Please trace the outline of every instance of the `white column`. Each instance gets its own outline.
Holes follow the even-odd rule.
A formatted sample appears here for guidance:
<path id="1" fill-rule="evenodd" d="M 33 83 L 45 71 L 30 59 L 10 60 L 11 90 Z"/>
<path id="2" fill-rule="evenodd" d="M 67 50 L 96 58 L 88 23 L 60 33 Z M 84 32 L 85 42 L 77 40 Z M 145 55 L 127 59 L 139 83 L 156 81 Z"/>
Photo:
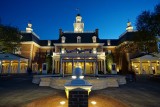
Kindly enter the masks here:
<path id="1" fill-rule="evenodd" d="M 32 43 L 30 49 L 30 54 L 29 63 L 29 67 L 33 68 L 32 67 L 32 62 L 33 52 L 32 54 L 33 50 L 33 46 L 34 47 Z"/>
<path id="2" fill-rule="evenodd" d="M 98 68 L 98 72 L 99 70 L 99 62 L 97 60 Z"/>
<path id="3" fill-rule="evenodd" d="M 103 63 L 101 59 L 100 63 L 102 64 L 100 64 L 101 68 L 101 71 L 103 71 L 103 65 L 102 67 Z"/>
<path id="4" fill-rule="evenodd" d="M 2 72 L 2 60 L 0 60 L 0 75 Z"/>
<path id="5" fill-rule="evenodd" d="M 84 57 L 84 76 L 86 73 L 86 59 Z"/>
<path id="6" fill-rule="evenodd" d="M 74 65 L 74 59 L 72 59 L 72 73 L 73 75 Z"/>
<path id="7" fill-rule="evenodd" d="M 98 75 L 98 61 L 96 56 L 96 72 L 95 70 L 96 74 L 94 75 Z"/>
<path id="8" fill-rule="evenodd" d="M 60 59 L 60 75 L 63 75 L 63 71 L 61 70 L 63 70 L 62 59 L 61 57 Z"/>
<path id="9" fill-rule="evenodd" d="M 55 68 L 54 61 L 54 57 L 52 60 L 52 75 L 54 70 L 55 73 Z"/>
<path id="10" fill-rule="evenodd" d="M 143 69 L 142 68 L 142 63 L 140 59 L 140 70 L 139 74 L 142 74 Z"/>
<path id="11" fill-rule="evenodd" d="M 10 74 L 11 70 L 11 62 L 12 64 L 11 60 L 9 63 L 8 70 L 8 74 Z"/>
<path id="12" fill-rule="evenodd" d="M 65 64 L 66 63 L 62 62 L 62 74 L 64 78 L 64 70 Z"/>
<path id="13" fill-rule="evenodd" d="M 96 73 L 96 62 L 93 62 L 93 71 L 95 75 Z"/>
<path id="14" fill-rule="evenodd" d="M 61 73 L 59 71 L 59 59 L 57 62 L 57 73 Z"/>
<path id="15" fill-rule="evenodd" d="M 106 74 L 106 62 L 104 58 L 104 74 Z"/>
<path id="16" fill-rule="evenodd" d="M 20 60 L 18 60 L 18 64 L 17 73 L 20 73 Z"/>
<path id="17" fill-rule="evenodd" d="M 153 74 L 152 66 L 152 62 L 150 60 L 150 70 L 149 74 Z"/>
<path id="18" fill-rule="evenodd" d="M 57 73 L 57 61 L 55 59 L 55 73 Z"/>

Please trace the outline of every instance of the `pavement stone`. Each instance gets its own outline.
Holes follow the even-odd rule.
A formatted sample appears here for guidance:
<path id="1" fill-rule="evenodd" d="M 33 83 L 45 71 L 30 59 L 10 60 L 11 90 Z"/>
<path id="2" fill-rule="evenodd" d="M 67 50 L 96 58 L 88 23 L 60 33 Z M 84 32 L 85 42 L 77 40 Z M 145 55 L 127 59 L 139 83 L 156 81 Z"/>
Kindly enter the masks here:
<path id="1" fill-rule="evenodd" d="M 65 92 L 60 90 L 58 90 L 48 87 L 40 87 L 37 85 L 32 83 L 32 76 L 26 76 L 10 76 L 0 77 L 0 107 L 22 107 L 23 103 L 24 105 L 33 102 L 38 99 L 44 98 L 49 96 L 53 97 L 59 95 L 63 97 L 65 97 Z M 128 82 L 126 85 L 122 85 L 118 88 L 107 88 L 102 90 L 92 91 L 91 90 L 90 96 L 92 97 L 98 95 L 106 96 L 106 97 L 115 99 L 122 102 L 130 107 L 160 107 L 160 83 L 155 81 L 149 80 L 151 79 L 147 76 L 137 76 L 137 81 L 132 82 Z"/>

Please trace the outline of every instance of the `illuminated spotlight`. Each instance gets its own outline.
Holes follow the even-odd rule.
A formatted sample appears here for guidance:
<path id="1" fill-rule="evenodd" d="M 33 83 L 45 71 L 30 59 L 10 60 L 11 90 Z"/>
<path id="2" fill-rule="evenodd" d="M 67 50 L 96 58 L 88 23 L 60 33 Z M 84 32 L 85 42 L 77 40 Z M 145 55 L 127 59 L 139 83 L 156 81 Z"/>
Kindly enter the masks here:
<path id="1" fill-rule="evenodd" d="M 76 76 L 72 76 L 72 79 L 76 79 L 77 77 Z"/>
<path id="2" fill-rule="evenodd" d="M 63 105 L 65 104 L 65 101 L 61 101 L 60 104 Z"/>
<path id="3" fill-rule="evenodd" d="M 94 101 L 92 101 L 91 104 L 95 105 L 97 103 Z"/>
<path id="4" fill-rule="evenodd" d="M 80 76 L 80 79 L 83 79 L 84 77 L 85 76 Z"/>

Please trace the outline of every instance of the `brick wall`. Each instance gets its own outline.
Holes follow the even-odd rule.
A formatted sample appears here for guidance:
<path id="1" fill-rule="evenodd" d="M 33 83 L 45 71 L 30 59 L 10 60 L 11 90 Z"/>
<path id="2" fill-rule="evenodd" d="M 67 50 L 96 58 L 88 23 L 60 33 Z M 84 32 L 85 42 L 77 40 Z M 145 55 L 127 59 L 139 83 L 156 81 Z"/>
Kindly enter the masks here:
<path id="1" fill-rule="evenodd" d="M 69 93 L 69 99 L 68 103 L 70 104 L 68 104 L 69 106 L 70 107 L 88 107 L 88 91 L 80 88 L 76 88 L 78 89 L 71 90 Z"/>
<path id="2" fill-rule="evenodd" d="M 30 50 L 31 44 L 22 44 L 21 47 L 21 56 L 28 58 L 30 58 Z"/>

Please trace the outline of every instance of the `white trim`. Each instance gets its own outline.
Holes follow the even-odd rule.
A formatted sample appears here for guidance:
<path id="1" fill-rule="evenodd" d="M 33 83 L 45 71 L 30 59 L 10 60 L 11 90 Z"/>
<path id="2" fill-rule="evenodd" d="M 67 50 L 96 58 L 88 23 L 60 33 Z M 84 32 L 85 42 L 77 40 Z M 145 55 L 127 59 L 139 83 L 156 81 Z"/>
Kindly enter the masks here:
<path id="1" fill-rule="evenodd" d="M 137 32 L 137 30 L 132 30 L 134 31 L 126 31 L 119 36 L 119 40 L 122 36 L 123 38 L 123 34 L 124 35 L 128 32 Z"/>
<path id="2" fill-rule="evenodd" d="M 31 44 L 30 52 L 29 63 L 30 67 L 32 64 L 31 65 L 32 62 L 32 56 L 33 52 L 32 54 L 33 50 L 33 44 Z"/>
<path id="3" fill-rule="evenodd" d="M 21 44 L 28 44 L 32 45 L 33 44 L 39 48 L 54 48 L 54 46 L 41 46 L 38 44 L 32 41 L 29 41 L 25 42 L 21 42 Z"/>
<path id="4" fill-rule="evenodd" d="M 21 44 L 31 44 L 32 45 L 33 44 L 38 47 L 42 47 L 40 45 L 32 41 L 29 41 L 25 42 L 21 42 Z"/>
<path id="5" fill-rule="evenodd" d="M 78 33 L 95 33 L 95 31 L 84 31 L 82 32 L 75 32 Z M 63 31 L 63 33 L 76 33 L 73 31 Z"/>
<path id="6" fill-rule="evenodd" d="M 58 46 L 103 46 L 105 44 L 103 43 L 62 43 L 64 44 L 60 43 L 56 43 L 53 45 Z"/>
<path id="7" fill-rule="evenodd" d="M 115 48 L 117 46 L 103 46 L 103 48 Z"/>
<path id="8" fill-rule="evenodd" d="M 41 38 L 35 33 L 36 32 L 30 31 L 32 32 L 21 31 L 21 33 L 31 33 L 39 39 Z"/>
<path id="9" fill-rule="evenodd" d="M 54 46 L 42 46 L 39 48 L 54 48 Z"/>

